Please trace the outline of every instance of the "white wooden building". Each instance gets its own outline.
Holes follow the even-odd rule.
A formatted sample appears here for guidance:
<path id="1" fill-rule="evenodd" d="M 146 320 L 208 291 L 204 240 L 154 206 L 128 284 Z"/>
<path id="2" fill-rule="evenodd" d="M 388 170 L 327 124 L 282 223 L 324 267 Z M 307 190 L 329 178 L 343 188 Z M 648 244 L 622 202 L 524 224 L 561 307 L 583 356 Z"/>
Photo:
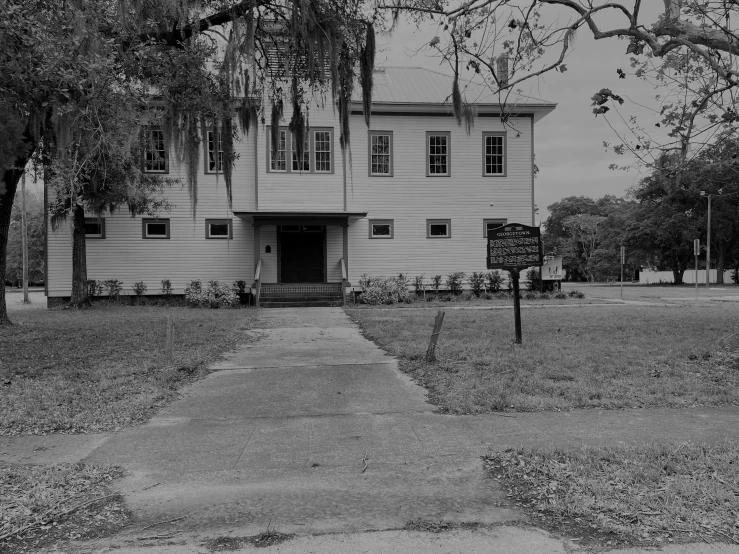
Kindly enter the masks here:
<path id="1" fill-rule="evenodd" d="M 360 275 L 432 275 L 485 270 L 486 228 L 508 222 L 534 223 L 534 124 L 555 108 L 555 104 L 527 97 L 510 97 L 502 110 L 501 99 L 470 83 L 462 94 L 477 106 L 477 115 L 470 133 L 453 118 L 450 102 L 451 76 L 420 68 L 390 67 L 375 72 L 371 127 L 366 127 L 359 98 L 352 106 L 351 145 L 344 157 L 340 148 L 338 116 L 327 98 L 310 105 L 308 151 L 301 165 L 292 152 L 289 110 L 284 115 L 279 152 L 271 153 L 269 124 L 256 126 L 234 146 L 239 155 L 233 170 L 233 203 L 229 209 L 223 176 L 213 173 L 214 143 L 204 139 L 204 166 L 198 179 L 198 201 L 195 219 L 187 189 L 176 187 L 167 192 L 172 211 L 159 213 L 159 218 L 132 217 L 124 211 L 89 220 L 87 242 L 88 278 L 100 280 L 119 279 L 129 295 L 135 282 L 144 281 L 150 294 L 159 294 L 162 280 L 169 279 L 176 295 L 192 280 L 245 281 L 255 289 L 280 284 L 336 285 L 357 288 Z M 72 277 L 71 233 L 65 225 L 53 233 L 50 227 L 47 245 L 47 297 L 69 297 Z M 152 163 L 150 169 L 186 180 L 185 170 L 166 144 L 162 146 L 169 160 L 165 168 Z M 510 116 L 505 124 L 500 120 L 502 111 Z"/>

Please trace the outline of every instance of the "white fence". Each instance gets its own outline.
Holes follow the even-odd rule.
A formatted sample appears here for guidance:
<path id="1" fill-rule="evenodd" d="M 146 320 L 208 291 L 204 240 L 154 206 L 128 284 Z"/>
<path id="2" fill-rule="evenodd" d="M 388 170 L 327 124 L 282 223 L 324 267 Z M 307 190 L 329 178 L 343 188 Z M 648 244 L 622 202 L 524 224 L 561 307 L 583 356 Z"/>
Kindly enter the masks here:
<path id="1" fill-rule="evenodd" d="M 652 271 L 642 270 L 639 275 L 639 280 L 640 284 L 674 283 L 673 271 Z M 696 271 L 692 269 L 687 269 L 683 275 L 683 282 L 687 284 L 694 284 Z M 697 280 L 699 284 L 705 284 L 706 274 L 705 270 L 697 270 Z M 731 276 L 733 271 L 724 271 L 724 284 L 733 284 Z M 709 275 L 710 283 L 717 283 L 717 270 L 711 269 Z"/>

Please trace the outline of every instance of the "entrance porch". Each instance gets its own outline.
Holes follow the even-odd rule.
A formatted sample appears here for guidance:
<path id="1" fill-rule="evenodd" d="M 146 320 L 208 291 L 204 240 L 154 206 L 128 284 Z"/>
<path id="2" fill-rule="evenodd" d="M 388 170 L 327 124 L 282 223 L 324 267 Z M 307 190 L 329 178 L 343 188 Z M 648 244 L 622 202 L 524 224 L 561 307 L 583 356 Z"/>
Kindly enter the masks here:
<path id="1" fill-rule="evenodd" d="M 254 281 L 252 289 L 258 307 L 263 303 L 264 307 L 321 305 L 326 306 L 344 305 L 346 288 L 351 285 L 347 281 L 349 259 L 348 244 L 348 227 L 355 221 L 366 216 L 365 212 L 257 212 L 238 212 L 234 214 L 251 222 L 254 228 Z"/>

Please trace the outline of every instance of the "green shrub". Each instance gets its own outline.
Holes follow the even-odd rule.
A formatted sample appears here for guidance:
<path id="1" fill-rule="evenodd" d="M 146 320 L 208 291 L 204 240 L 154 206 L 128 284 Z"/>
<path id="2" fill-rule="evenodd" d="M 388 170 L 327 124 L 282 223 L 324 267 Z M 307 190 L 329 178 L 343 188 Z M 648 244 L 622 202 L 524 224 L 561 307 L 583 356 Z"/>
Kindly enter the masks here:
<path id="1" fill-rule="evenodd" d="M 527 271 L 526 275 L 527 283 L 527 290 L 532 291 L 539 290 L 540 284 L 540 275 L 539 270 L 535 268 L 532 268 Z"/>
<path id="2" fill-rule="evenodd" d="M 101 296 L 104 288 L 103 282 L 92 279 L 86 281 L 88 293 L 88 296 L 92 298 L 96 297 Z"/>
<path id="3" fill-rule="evenodd" d="M 459 294 L 463 291 L 463 287 L 464 277 L 467 275 L 463 272 L 455 272 L 448 275 L 446 280 L 446 284 L 448 289 L 451 294 Z"/>
<path id="4" fill-rule="evenodd" d="M 133 289 L 136 296 L 140 296 L 146 293 L 147 289 L 147 288 L 146 284 L 142 281 L 141 281 L 134 283 L 133 288 Z"/>
<path id="5" fill-rule="evenodd" d="M 555 295 L 555 298 L 558 299 L 565 299 L 567 298 L 567 294 L 566 293 L 562 291 L 558 291 Z"/>
<path id="6" fill-rule="evenodd" d="M 241 294 L 245 294 L 247 285 L 246 281 L 242 280 L 238 280 L 233 283 L 232 287 L 235 291 L 236 293 Z"/>
<path id="7" fill-rule="evenodd" d="M 502 287 L 503 282 L 503 278 L 501 274 L 496 270 L 486 273 L 487 286 L 488 290 L 492 293 L 496 293 L 500 291 Z"/>
<path id="8" fill-rule="evenodd" d="M 393 278 L 375 277 L 370 277 L 365 274 L 360 278 L 359 283 L 363 290 L 359 298 L 360 302 L 371 305 L 386 304 L 391 304 L 401 302 L 405 302 L 409 295 L 407 283 L 407 279 L 401 274 L 397 277 Z"/>
<path id="9" fill-rule="evenodd" d="M 524 293 L 523 298 L 527 300 L 533 300 L 537 299 L 539 295 L 534 291 L 529 290 Z"/>
<path id="10" fill-rule="evenodd" d="M 118 300 L 123 287 L 122 288 L 123 283 L 116 279 L 112 279 L 104 281 L 104 285 L 107 290 L 109 300 Z"/>
<path id="11" fill-rule="evenodd" d="M 185 297 L 188 303 L 191 307 L 212 308 L 228 308 L 236 306 L 239 301 L 236 289 L 232 288 L 227 285 L 220 285 L 218 281 L 209 281 L 207 287 L 204 289 L 200 280 L 193 280 L 185 289 Z"/>
<path id="12" fill-rule="evenodd" d="M 481 272 L 473 272 L 469 280 L 472 292 L 475 296 L 479 297 L 483 292 L 485 284 L 485 274 Z"/>
<path id="13" fill-rule="evenodd" d="M 422 294 L 425 289 L 424 278 L 424 274 L 417 276 L 414 279 L 414 285 L 416 294 Z"/>
<path id="14" fill-rule="evenodd" d="M 581 292 L 577 290 L 573 290 L 568 293 L 570 297 L 577 298 L 583 298 L 585 297 L 584 293 Z"/>
<path id="15" fill-rule="evenodd" d="M 438 296 L 442 280 L 442 276 L 440 275 L 435 275 L 433 278 L 433 286 Z"/>
<path id="16" fill-rule="evenodd" d="M 161 281 L 161 294 L 165 296 L 171 296 L 172 294 L 172 286 L 170 280 L 166 279 Z"/>

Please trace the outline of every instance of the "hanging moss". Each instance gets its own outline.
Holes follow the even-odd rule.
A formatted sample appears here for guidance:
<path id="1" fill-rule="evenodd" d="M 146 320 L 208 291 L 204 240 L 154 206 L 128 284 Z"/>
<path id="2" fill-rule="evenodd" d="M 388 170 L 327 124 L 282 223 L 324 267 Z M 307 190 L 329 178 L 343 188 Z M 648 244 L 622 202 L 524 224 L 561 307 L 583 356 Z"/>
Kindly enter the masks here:
<path id="1" fill-rule="evenodd" d="M 233 119 L 227 114 L 221 121 L 221 132 L 223 148 L 223 174 L 226 185 L 228 204 L 229 208 L 232 208 L 232 181 L 233 165 L 235 160 L 234 143 L 234 136 Z"/>
<path id="2" fill-rule="evenodd" d="M 452 88 L 452 102 L 453 114 L 456 120 L 457 125 L 461 126 L 462 122 L 463 111 L 463 107 L 462 96 L 459 87 L 459 78 L 458 73 L 455 69 L 455 71 Z"/>
<path id="3" fill-rule="evenodd" d="M 361 52 L 360 61 L 360 70 L 362 91 L 363 107 L 363 111 L 366 127 L 370 127 L 372 93 L 375 58 L 375 35 L 373 26 L 371 22 L 367 22 L 365 45 Z"/>
<path id="4" fill-rule="evenodd" d="M 353 92 L 354 80 L 354 65 L 350 56 L 348 47 L 344 44 L 339 57 L 338 66 L 338 110 L 340 130 L 340 145 L 342 149 L 347 148 L 350 144 L 349 109 Z"/>
<path id="5" fill-rule="evenodd" d="M 304 116 L 301 109 L 299 89 L 297 78 L 294 75 L 291 86 L 292 106 L 292 115 L 289 127 L 293 137 L 293 143 L 296 147 L 297 158 L 299 161 L 299 166 L 302 167 L 302 163 L 304 152 L 304 145 L 306 129 Z"/>
<path id="6" fill-rule="evenodd" d="M 474 104 L 464 103 L 463 110 L 463 118 L 465 125 L 466 134 L 470 135 L 472 130 L 474 126 L 475 119 L 477 116 L 477 109 Z"/>
<path id="7" fill-rule="evenodd" d="M 271 139 L 271 147 L 273 152 L 277 152 L 279 144 L 278 145 L 279 134 L 277 131 L 279 128 L 280 122 L 283 116 L 283 112 L 284 108 L 282 99 L 278 98 L 272 102 L 271 119 L 271 126 L 272 130 Z"/>

